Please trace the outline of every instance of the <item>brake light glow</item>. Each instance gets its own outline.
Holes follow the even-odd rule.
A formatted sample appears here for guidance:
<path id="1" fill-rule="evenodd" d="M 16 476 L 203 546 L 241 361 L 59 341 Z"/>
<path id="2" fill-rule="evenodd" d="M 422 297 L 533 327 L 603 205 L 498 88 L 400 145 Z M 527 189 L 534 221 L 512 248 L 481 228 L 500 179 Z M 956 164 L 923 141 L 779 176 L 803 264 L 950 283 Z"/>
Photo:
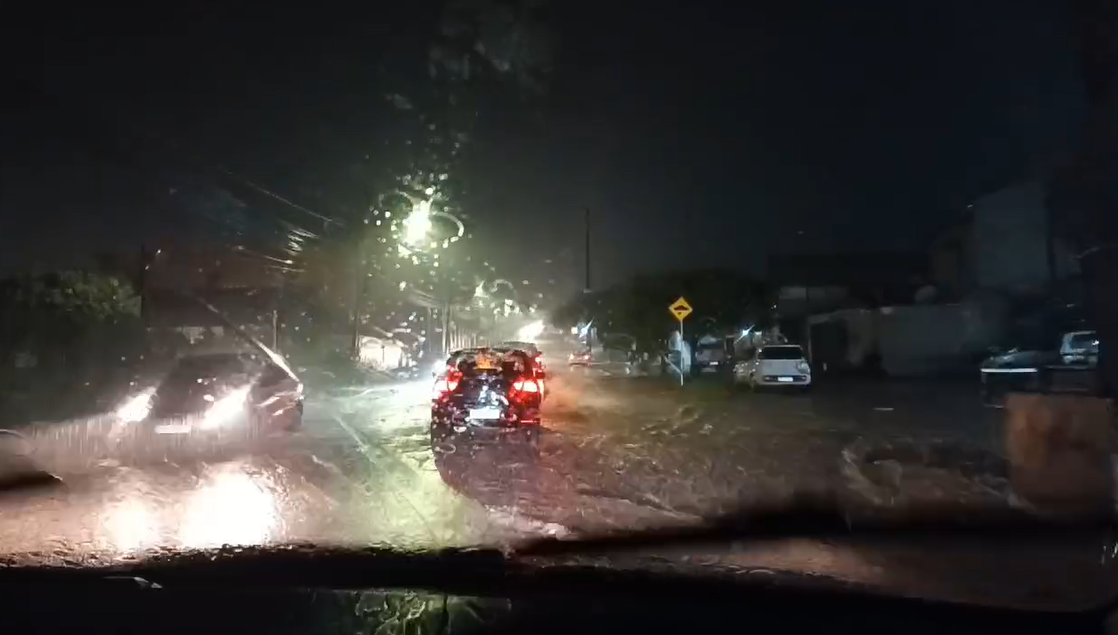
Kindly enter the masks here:
<path id="1" fill-rule="evenodd" d="M 540 392 L 540 388 L 536 381 L 529 379 L 522 379 L 514 382 L 513 387 L 516 391 L 527 393 L 536 393 Z"/>
<path id="2" fill-rule="evenodd" d="M 433 392 L 433 397 L 438 398 L 455 390 L 459 384 L 459 379 L 456 377 L 441 377 L 435 381 Z"/>

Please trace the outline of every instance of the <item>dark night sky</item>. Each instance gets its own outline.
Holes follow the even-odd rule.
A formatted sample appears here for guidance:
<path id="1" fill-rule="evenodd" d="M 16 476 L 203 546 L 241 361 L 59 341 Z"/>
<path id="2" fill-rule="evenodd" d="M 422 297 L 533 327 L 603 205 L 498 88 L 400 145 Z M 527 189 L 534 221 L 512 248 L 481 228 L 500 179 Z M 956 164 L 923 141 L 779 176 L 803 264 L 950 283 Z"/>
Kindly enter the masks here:
<path id="1" fill-rule="evenodd" d="M 565 248 L 580 258 L 581 207 L 594 210 L 596 282 L 613 282 L 636 271 L 688 266 L 727 265 L 760 272 L 766 252 L 923 248 L 933 232 L 975 196 L 1027 177 L 1052 157 L 1073 149 L 1081 96 L 1061 3 L 1029 0 L 872 1 L 841 3 L 818 1 L 780 3 L 559 3 L 557 64 L 548 95 L 531 105 L 487 114 L 475 148 L 470 206 L 480 241 L 513 245 L 497 262 L 523 264 L 546 277 L 543 261 Z M 304 165 L 284 152 L 291 138 L 312 135 L 322 120 L 337 120 L 347 109 L 345 91 L 375 90 L 360 81 L 364 41 L 383 35 L 359 16 L 331 11 L 325 18 L 298 12 L 234 15 L 181 8 L 176 15 L 93 14 L 5 25 L 5 65 L 50 88 L 50 99 L 25 88 L 5 99 L 0 172 L 0 266 L 6 269 L 134 244 L 144 237 L 180 231 L 167 216 L 162 170 L 176 161 L 152 138 L 174 138 L 287 194 L 284 176 Z M 92 126 L 120 140 L 121 160 L 114 163 L 82 137 Z M 574 262 L 549 275 L 575 279 Z"/>

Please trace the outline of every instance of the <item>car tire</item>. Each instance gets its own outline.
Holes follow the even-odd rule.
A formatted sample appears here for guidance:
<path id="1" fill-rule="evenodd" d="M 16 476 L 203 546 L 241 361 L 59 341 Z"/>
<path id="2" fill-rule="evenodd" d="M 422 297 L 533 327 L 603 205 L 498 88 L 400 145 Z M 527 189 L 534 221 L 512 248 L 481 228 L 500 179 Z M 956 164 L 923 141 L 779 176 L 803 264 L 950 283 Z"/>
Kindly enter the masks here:
<path id="1" fill-rule="evenodd" d="M 278 417 L 274 425 L 274 429 L 283 432 L 293 432 L 302 427 L 302 406 L 297 409 L 284 413 Z"/>
<path id="2" fill-rule="evenodd" d="M 538 448 L 540 437 L 540 430 L 537 423 L 526 428 L 522 431 L 522 435 L 526 444 L 533 449 Z"/>
<path id="3" fill-rule="evenodd" d="M 447 425 L 432 421 L 430 425 L 430 435 L 431 441 L 436 443 L 443 442 L 449 439 L 453 436 L 453 431 Z"/>

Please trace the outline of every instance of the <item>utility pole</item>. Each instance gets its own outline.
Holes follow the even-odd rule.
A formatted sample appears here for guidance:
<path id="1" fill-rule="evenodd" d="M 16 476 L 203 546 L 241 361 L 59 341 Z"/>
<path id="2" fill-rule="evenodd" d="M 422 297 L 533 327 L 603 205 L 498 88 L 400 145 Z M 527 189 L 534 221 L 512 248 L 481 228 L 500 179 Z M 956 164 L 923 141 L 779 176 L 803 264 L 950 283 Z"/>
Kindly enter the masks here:
<path id="1" fill-rule="evenodd" d="M 137 292 L 140 299 L 140 311 L 141 319 L 146 322 L 148 315 L 147 296 L 146 292 L 148 275 L 147 272 L 150 260 L 147 249 L 145 244 L 141 242 L 138 274 L 136 279 L 137 285 Z"/>
<path id="2" fill-rule="evenodd" d="M 360 319 L 363 306 L 364 276 L 363 256 L 361 246 L 357 250 L 353 265 L 354 273 L 354 283 L 352 291 L 353 297 L 352 301 L 353 307 L 352 358 L 356 361 L 360 359 L 361 338 Z"/>
<path id="3" fill-rule="evenodd" d="M 1118 265 L 1118 218 L 1114 211 L 1118 196 L 1118 90 L 1118 39 L 1114 31 L 1118 26 L 1118 6 L 1109 0 L 1072 0 L 1080 38 L 1080 59 L 1087 106 L 1083 146 L 1074 167 L 1073 186 L 1077 200 L 1071 211 L 1083 217 L 1087 231 L 1080 237 L 1080 266 L 1087 284 L 1088 308 L 1100 340 L 1099 367 L 1102 371 L 1104 395 L 1113 399 L 1118 395 L 1118 305 L 1118 280 L 1112 275 Z"/>
<path id="4" fill-rule="evenodd" d="M 585 241 L 584 253 L 585 261 L 585 281 L 584 292 L 588 294 L 591 290 L 591 244 L 590 221 L 590 211 L 587 206 L 584 210 L 584 219 Z"/>
<path id="5" fill-rule="evenodd" d="M 447 355 L 451 352 L 451 323 L 452 325 L 451 314 L 452 308 L 449 296 L 444 305 L 443 318 L 443 353 Z"/>
<path id="6" fill-rule="evenodd" d="M 451 314 L 452 308 L 452 299 L 451 283 L 449 279 L 448 274 L 444 274 L 444 279 L 439 280 L 438 286 L 439 290 L 438 296 L 441 298 L 441 323 L 442 333 L 441 342 L 442 348 L 441 355 L 449 355 L 451 347 L 450 331 L 452 318 Z"/>
<path id="7" fill-rule="evenodd" d="M 425 335 L 423 351 L 427 360 L 435 357 L 437 352 L 435 348 L 435 344 L 433 337 L 436 332 L 434 318 L 434 313 L 435 309 L 431 306 L 427 306 L 427 316 L 425 324 Z"/>

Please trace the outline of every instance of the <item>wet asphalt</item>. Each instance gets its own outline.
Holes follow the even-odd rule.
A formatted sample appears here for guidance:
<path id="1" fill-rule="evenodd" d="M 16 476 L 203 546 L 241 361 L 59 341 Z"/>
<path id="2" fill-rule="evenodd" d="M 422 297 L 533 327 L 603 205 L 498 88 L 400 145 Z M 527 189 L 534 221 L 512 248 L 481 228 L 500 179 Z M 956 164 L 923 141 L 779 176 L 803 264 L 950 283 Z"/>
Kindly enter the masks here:
<path id="1" fill-rule="evenodd" d="M 717 378 L 705 378 L 682 388 L 662 379 L 562 374 L 549 382 L 541 439 L 534 447 L 515 435 L 482 435 L 432 443 L 428 431 L 430 381 L 422 380 L 387 385 L 337 386 L 309 393 L 301 430 L 248 440 L 235 438 L 150 445 L 110 442 L 104 421 L 71 422 L 35 428 L 27 464 L 62 479 L 56 487 L 13 487 L 0 491 L 0 550 L 12 560 L 105 562 L 157 552 L 259 544 L 377 545 L 413 548 L 507 544 L 537 536 L 571 536 L 693 522 L 802 492 L 854 487 L 870 497 L 892 485 L 860 478 L 850 465 L 866 449 L 945 440 L 976 453 L 997 454 L 997 422 L 963 388 L 913 385 L 822 388 L 806 395 L 762 394 L 734 391 Z M 981 496 L 999 496 L 996 473 L 979 483 L 953 484 Z"/>

